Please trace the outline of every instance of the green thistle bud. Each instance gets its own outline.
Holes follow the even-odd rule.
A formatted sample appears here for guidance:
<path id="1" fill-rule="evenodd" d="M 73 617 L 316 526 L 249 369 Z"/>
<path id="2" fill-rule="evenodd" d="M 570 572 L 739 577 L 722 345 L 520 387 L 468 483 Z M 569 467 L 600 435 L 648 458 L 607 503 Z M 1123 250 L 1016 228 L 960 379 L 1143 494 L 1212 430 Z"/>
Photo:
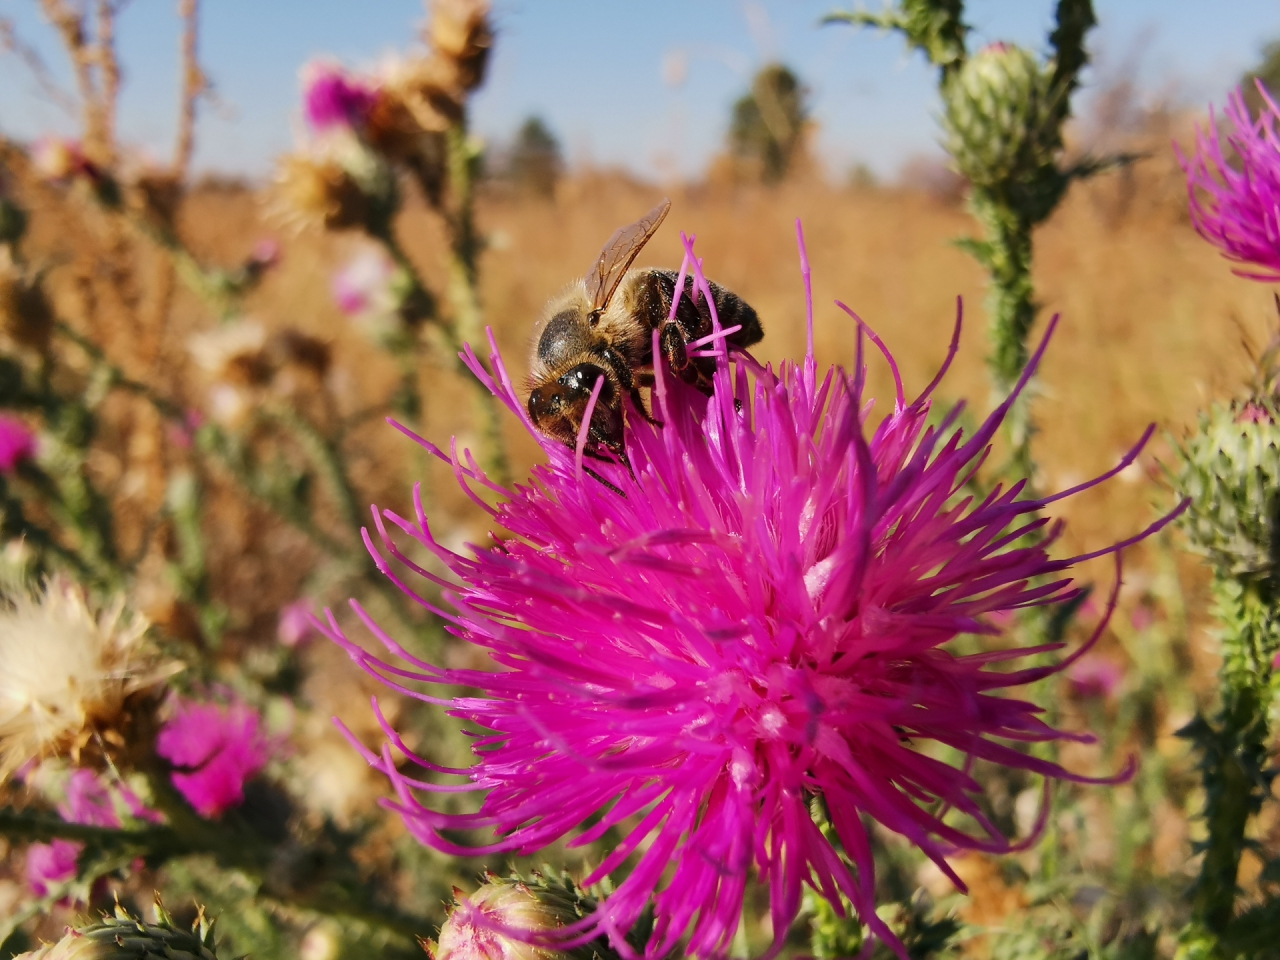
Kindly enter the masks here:
<path id="1" fill-rule="evenodd" d="M 474 894 L 466 895 L 455 888 L 456 902 L 443 926 L 437 942 L 425 944 L 434 960 L 594 960 L 617 960 L 617 954 L 602 940 L 565 950 L 559 950 L 527 942 L 503 931 L 528 931 L 531 935 L 552 932 L 576 922 L 596 910 L 597 900 L 579 890 L 568 877 L 550 878 L 536 873 L 528 880 L 515 875 L 504 879 L 489 874 L 485 883 Z"/>
<path id="2" fill-rule="evenodd" d="M 947 139 L 946 145 L 960 172 L 976 186 L 996 186 L 1008 181 L 1033 179 L 1053 167 L 1061 142 L 1055 119 L 1056 96 L 1051 78 L 1031 52 L 1011 44 L 994 43 L 970 58 L 945 86 L 943 123 Z"/>
<path id="3" fill-rule="evenodd" d="M 1278 544 L 1273 541 L 1280 499 L 1280 407 L 1275 399 L 1266 397 L 1214 407 L 1201 415 L 1198 427 L 1182 448 L 1182 465 L 1175 479 L 1177 491 L 1192 502 L 1182 524 L 1193 546 L 1205 554 L 1221 576 L 1244 581 L 1270 580 L 1273 575 Z"/>
<path id="4" fill-rule="evenodd" d="M 118 904 L 113 917 L 106 917 L 99 923 L 71 930 L 59 941 L 18 956 L 13 960 L 154 960 L 217 960 L 213 932 L 213 923 L 200 912 L 190 931 L 184 931 L 174 926 L 172 919 L 157 901 L 158 920 L 157 924 L 149 924 L 133 918 Z"/>

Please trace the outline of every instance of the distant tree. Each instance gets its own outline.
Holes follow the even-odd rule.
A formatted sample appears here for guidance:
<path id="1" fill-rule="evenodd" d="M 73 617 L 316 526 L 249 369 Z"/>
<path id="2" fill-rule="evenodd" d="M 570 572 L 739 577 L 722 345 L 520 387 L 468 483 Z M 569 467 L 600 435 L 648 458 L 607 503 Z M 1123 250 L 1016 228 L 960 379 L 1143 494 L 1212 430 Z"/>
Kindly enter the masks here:
<path id="1" fill-rule="evenodd" d="M 765 182 L 776 182 L 784 178 L 792 168 L 802 143 L 807 114 L 805 102 L 806 91 L 793 71 L 781 64 L 771 64 L 762 68 L 753 79 L 750 91 L 734 103 L 728 137 L 729 154 L 738 164 L 754 171 Z"/>
<path id="2" fill-rule="evenodd" d="M 1269 42 L 1263 49 L 1261 63 L 1243 77 L 1242 87 L 1246 102 L 1252 114 L 1256 115 L 1262 104 L 1262 99 L 1256 87 L 1255 80 L 1260 80 L 1274 99 L 1280 96 L 1280 39 Z"/>
<path id="3" fill-rule="evenodd" d="M 537 116 L 530 116 L 521 126 L 511 147 L 508 162 L 508 177 L 519 188 L 544 197 L 554 197 L 555 186 L 563 172 L 564 164 L 560 143 L 541 118 Z"/>

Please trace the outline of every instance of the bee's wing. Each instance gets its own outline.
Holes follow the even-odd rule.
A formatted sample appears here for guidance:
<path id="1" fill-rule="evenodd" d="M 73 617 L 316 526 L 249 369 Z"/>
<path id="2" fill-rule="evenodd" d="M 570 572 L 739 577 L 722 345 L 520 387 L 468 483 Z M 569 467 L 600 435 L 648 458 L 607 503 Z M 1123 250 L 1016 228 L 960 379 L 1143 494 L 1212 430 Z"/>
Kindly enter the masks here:
<path id="1" fill-rule="evenodd" d="M 585 277 L 586 290 L 593 309 L 602 310 L 606 307 L 626 272 L 640 251 L 657 230 L 665 218 L 671 206 L 670 199 L 665 199 L 636 223 L 619 229 L 607 242 Z"/>

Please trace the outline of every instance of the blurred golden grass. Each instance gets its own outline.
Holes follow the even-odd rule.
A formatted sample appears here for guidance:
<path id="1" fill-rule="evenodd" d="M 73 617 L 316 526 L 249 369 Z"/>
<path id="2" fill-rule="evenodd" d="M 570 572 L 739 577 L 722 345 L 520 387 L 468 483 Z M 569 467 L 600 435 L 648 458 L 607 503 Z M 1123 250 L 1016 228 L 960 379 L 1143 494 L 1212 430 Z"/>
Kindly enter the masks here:
<path id="1" fill-rule="evenodd" d="M 1035 337 L 1055 312 L 1063 318 L 1039 379 L 1036 451 L 1046 488 L 1065 487 L 1111 467 L 1151 421 L 1177 436 L 1209 398 L 1231 394 L 1249 370 L 1242 336 L 1262 344 L 1276 320 L 1269 287 L 1236 278 L 1215 251 L 1197 237 L 1182 212 L 1182 189 L 1177 179 L 1146 177 L 1139 172 L 1076 186 L 1061 211 L 1037 236 L 1036 282 L 1043 309 Z M 945 355 L 958 296 L 965 302 L 965 325 L 960 354 L 940 393 L 945 400 L 968 398 L 976 414 L 990 410 L 992 399 L 986 378 L 982 272 L 951 241 L 974 230 L 965 211 L 910 191 L 883 189 L 843 190 L 812 181 L 775 188 L 677 188 L 669 222 L 644 251 L 638 264 L 675 266 L 680 260 L 679 230 L 695 233 L 710 276 L 739 293 L 761 313 L 767 336 L 755 353 L 766 361 L 799 356 L 804 350 L 804 300 L 795 245 L 795 218 L 803 223 L 813 270 L 819 362 L 851 365 L 855 352 L 854 324 L 831 303 L 839 297 L 879 332 L 898 360 L 909 393 L 924 387 Z M 487 317 L 512 373 L 525 374 L 530 331 L 545 301 L 584 269 L 614 228 L 630 221 L 664 193 L 599 174 L 563 184 L 557 203 L 508 196 L 483 198 L 477 215 L 492 244 L 482 261 L 482 292 Z M 327 277 L 357 240 L 303 236 L 287 244 L 283 263 L 258 294 L 253 309 L 335 339 L 337 366 L 352 372 L 352 390 L 367 397 L 390 368 L 348 328 L 329 301 Z M 1062 507 L 1070 522 L 1064 547 L 1083 550 L 1129 534 L 1153 515 L 1148 504 L 1170 500 L 1133 472 Z M 427 382 L 430 433 L 437 442 L 465 426 L 467 407 L 449 363 L 438 361 Z M 214 211 L 189 218 L 194 242 L 216 256 L 243 249 L 248 241 L 222 225 L 237 214 L 221 202 Z M 401 223 L 407 245 L 426 276 L 442 283 L 437 265 L 443 241 L 427 217 L 411 209 Z M 509 424 L 517 477 L 525 473 L 537 450 L 520 436 L 513 418 Z M 869 354 L 873 393 L 891 404 L 892 380 L 875 352 Z M 438 474 L 433 483 L 446 504 L 449 480 Z M 370 371 L 364 387 L 353 371 Z"/>

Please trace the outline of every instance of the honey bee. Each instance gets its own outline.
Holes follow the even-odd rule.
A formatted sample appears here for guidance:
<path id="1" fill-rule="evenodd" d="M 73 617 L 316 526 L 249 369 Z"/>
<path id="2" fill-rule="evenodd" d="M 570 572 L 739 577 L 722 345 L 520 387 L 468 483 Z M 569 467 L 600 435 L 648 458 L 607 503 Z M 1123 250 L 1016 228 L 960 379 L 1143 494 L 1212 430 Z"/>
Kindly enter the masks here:
<path id="1" fill-rule="evenodd" d="M 694 295 L 694 279 L 688 276 L 673 320 L 667 321 L 679 277 L 676 271 L 661 269 L 629 269 L 639 252 L 658 229 L 672 206 L 666 199 L 641 219 L 617 231 L 606 243 L 585 277 L 549 303 L 534 333 L 528 411 L 535 426 L 546 435 L 575 448 L 590 398 L 598 382 L 604 380 L 590 418 L 585 453 L 598 459 L 611 459 L 600 447 L 624 462 L 624 397 L 629 397 L 638 412 L 655 425 L 639 392 L 641 387 L 653 385 L 653 330 L 659 331 L 659 350 L 673 374 L 710 396 L 715 358 L 691 356 L 690 344 L 713 332 L 711 313 L 704 297 Z M 737 295 L 714 283 L 708 283 L 721 328 L 740 327 L 724 338 L 730 348 L 743 349 L 761 340 L 763 332 L 756 312 Z"/>

